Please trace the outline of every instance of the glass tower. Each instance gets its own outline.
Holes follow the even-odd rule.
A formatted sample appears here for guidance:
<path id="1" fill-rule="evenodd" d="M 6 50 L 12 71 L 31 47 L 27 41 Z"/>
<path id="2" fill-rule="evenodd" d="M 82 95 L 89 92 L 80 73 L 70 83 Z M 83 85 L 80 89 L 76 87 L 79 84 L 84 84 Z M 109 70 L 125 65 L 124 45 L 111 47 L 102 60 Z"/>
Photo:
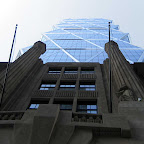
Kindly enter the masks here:
<path id="1" fill-rule="evenodd" d="M 108 43 L 109 37 L 108 22 L 111 22 L 111 40 L 113 40 L 118 43 L 119 47 L 121 51 L 125 57 L 130 63 L 137 62 L 142 62 L 144 59 L 144 49 L 133 45 L 130 42 L 128 33 L 124 33 L 120 31 L 119 32 L 119 27 L 118 25 L 114 25 L 112 21 L 111 20 L 103 19 L 99 18 L 101 19 L 66 19 L 61 22 L 61 23 L 56 25 L 52 31 L 46 32 L 42 35 L 42 39 L 40 40 L 46 44 L 46 52 L 40 57 L 43 61 L 44 63 L 51 62 L 98 62 L 102 64 L 104 60 L 108 57 L 106 53 L 105 54 L 104 46 L 107 41 Z M 22 49 L 19 53 L 19 55 L 22 54 L 30 48 L 31 47 L 27 47 Z"/>

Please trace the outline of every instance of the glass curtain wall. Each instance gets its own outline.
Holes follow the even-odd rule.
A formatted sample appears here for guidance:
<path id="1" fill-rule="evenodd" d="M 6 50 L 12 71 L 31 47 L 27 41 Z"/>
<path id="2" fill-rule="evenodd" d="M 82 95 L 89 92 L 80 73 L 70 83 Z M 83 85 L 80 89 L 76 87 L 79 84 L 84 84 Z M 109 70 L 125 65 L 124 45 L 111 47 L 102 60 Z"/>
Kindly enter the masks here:
<path id="1" fill-rule="evenodd" d="M 130 42 L 129 35 L 128 33 L 124 33 L 119 30 L 119 26 L 118 25 L 114 25 L 112 21 L 111 20 L 103 19 L 66 19 L 61 22 L 61 23 L 56 25 L 53 31 L 45 32 L 47 33 L 42 34 L 42 39 L 41 39 L 45 44 L 46 42 L 46 52 L 40 57 L 43 61 L 44 63 L 51 62 L 98 62 L 102 64 L 105 59 L 107 58 L 107 54 L 105 53 L 104 46 L 107 41 L 108 43 L 109 37 L 108 22 L 111 22 L 111 40 L 113 40 L 118 43 L 119 46 L 121 51 L 125 57 L 130 63 L 143 61 L 144 55 L 144 49 L 131 44 Z M 28 48 L 28 47 L 21 50 L 25 52 Z"/>

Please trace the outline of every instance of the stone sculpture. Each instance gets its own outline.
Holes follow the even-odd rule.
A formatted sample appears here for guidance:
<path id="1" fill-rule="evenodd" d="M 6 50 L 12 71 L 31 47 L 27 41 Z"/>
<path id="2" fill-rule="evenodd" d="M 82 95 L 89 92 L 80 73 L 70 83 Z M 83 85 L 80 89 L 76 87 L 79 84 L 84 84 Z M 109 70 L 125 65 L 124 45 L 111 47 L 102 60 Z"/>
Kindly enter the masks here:
<path id="1" fill-rule="evenodd" d="M 117 95 L 120 103 L 120 101 L 135 101 L 134 94 L 133 92 L 128 86 L 124 85 L 118 90 Z"/>

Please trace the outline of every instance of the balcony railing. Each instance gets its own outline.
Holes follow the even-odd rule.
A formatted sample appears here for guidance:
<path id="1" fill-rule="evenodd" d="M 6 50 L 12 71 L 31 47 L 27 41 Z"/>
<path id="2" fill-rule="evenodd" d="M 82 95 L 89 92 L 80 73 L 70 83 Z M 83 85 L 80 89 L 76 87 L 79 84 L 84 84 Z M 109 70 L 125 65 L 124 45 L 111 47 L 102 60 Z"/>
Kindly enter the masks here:
<path id="1" fill-rule="evenodd" d="M 0 120 L 20 120 L 22 117 L 24 113 L 25 112 L 21 112 L 9 111 L 1 111 L 0 114 Z"/>
<path id="2" fill-rule="evenodd" d="M 83 113 L 73 113 L 72 116 L 72 122 L 84 122 L 97 123 L 102 123 L 102 115 L 93 114 Z"/>
<path id="3" fill-rule="evenodd" d="M 89 79 L 87 80 L 92 79 L 96 79 L 96 74 L 80 74 L 80 79 Z"/>
<path id="4" fill-rule="evenodd" d="M 52 97 L 54 93 L 54 91 L 52 90 L 38 90 L 34 92 L 33 97 L 39 97 L 37 98 L 42 97 Z"/>

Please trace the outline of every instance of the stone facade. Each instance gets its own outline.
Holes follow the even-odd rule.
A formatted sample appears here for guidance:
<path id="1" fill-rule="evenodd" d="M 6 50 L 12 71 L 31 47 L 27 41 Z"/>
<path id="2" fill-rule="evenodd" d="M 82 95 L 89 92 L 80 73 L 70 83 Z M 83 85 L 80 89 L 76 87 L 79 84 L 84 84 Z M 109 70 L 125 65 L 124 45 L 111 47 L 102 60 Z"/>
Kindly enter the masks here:
<path id="1" fill-rule="evenodd" d="M 143 96 L 144 92 L 143 83 L 133 69 L 133 66 L 128 63 L 119 50 L 118 46 L 115 42 L 111 41 L 112 81 L 112 113 L 110 113 L 109 108 L 110 103 L 108 90 L 109 84 L 108 67 L 109 59 L 105 60 L 103 65 L 96 63 L 49 63 L 43 64 L 39 57 L 46 49 L 44 43 L 40 42 L 35 43 L 33 47 L 13 63 L 10 64 L 10 70 L 8 74 L 8 78 L 4 95 L 1 106 L 0 117 L 0 143 L 5 144 L 64 144 L 116 144 L 114 143 L 122 144 L 142 144 L 144 139 L 144 118 L 143 114 L 144 110 Z M 83 109 L 79 109 L 79 106 L 89 106 L 91 105 L 97 105 L 97 110 L 92 109 L 88 110 L 96 113 L 88 112 L 87 107 L 83 107 Z M 4 73 L 4 69 L 0 74 L 0 82 L 3 83 Z M 105 45 L 106 52 L 108 53 L 109 43 Z M 37 108 L 31 109 L 32 104 L 40 106 Z M 66 107 L 64 106 L 69 106 L 70 108 Z"/>

